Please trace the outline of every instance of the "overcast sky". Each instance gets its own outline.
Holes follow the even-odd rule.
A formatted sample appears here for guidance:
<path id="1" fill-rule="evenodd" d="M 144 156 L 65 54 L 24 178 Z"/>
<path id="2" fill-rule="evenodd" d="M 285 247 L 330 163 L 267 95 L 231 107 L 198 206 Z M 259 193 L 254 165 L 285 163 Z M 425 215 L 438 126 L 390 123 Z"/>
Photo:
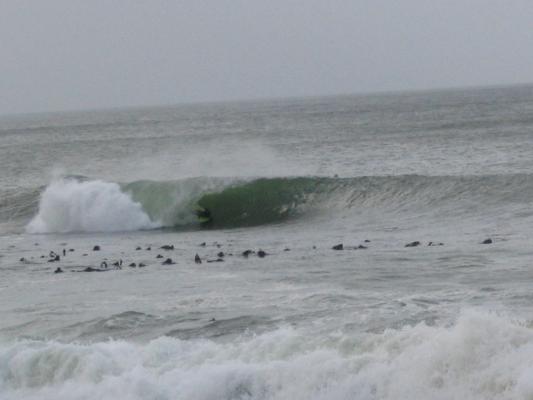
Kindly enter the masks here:
<path id="1" fill-rule="evenodd" d="M 363 92 L 533 82 L 533 0 L 169 0 L 0 0 L 0 114 L 54 110 L 96 108 L 119 106 L 171 104 L 186 102 Z"/>

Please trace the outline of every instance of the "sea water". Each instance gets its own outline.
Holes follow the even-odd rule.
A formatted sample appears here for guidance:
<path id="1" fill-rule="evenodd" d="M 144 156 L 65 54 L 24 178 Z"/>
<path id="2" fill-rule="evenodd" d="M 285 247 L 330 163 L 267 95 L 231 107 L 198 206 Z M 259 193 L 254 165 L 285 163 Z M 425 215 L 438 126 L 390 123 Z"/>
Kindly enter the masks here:
<path id="1" fill-rule="evenodd" d="M 0 399 L 533 399 L 533 86 L 512 87 L 190 105 L 169 107 L 6 116 L 0 118 Z M 199 211 L 208 212 L 208 218 L 198 219 Z"/>

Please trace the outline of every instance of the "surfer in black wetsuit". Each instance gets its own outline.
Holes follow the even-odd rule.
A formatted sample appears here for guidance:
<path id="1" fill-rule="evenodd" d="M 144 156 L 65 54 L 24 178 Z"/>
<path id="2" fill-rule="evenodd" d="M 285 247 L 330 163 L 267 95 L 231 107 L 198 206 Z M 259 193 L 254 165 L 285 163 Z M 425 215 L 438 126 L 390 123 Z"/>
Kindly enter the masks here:
<path id="1" fill-rule="evenodd" d="M 211 222 L 212 220 L 211 214 L 209 210 L 205 208 L 201 207 L 197 207 L 195 211 L 195 213 L 199 220 L 201 224 L 207 224 Z"/>

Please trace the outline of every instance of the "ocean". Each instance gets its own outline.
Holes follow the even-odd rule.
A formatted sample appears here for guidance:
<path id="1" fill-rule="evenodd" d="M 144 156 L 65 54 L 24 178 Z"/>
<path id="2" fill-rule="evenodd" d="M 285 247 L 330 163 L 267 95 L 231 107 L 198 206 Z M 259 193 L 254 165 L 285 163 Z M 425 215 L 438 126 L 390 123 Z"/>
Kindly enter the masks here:
<path id="1" fill-rule="evenodd" d="M 523 86 L 183 105 L 179 106 L 0 116 L 0 399 L 129 399 L 186 400 L 259 399 L 533 399 L 533 86 Z"/>

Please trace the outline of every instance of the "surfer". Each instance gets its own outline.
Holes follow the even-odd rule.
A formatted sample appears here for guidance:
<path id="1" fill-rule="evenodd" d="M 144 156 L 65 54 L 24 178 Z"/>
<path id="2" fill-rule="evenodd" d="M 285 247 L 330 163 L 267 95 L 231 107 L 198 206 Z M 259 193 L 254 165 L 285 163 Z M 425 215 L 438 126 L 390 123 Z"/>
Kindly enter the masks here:
<path id="1" fill-rule="evenodd" d="M 212 221 L 212 219 L 211 214 L 209 210 L 203 207 L 199 206 L 198 205 L 195 209 L 195 213 L 198 218 L 198 219 L 201 224 L 206 224 Z"/>

